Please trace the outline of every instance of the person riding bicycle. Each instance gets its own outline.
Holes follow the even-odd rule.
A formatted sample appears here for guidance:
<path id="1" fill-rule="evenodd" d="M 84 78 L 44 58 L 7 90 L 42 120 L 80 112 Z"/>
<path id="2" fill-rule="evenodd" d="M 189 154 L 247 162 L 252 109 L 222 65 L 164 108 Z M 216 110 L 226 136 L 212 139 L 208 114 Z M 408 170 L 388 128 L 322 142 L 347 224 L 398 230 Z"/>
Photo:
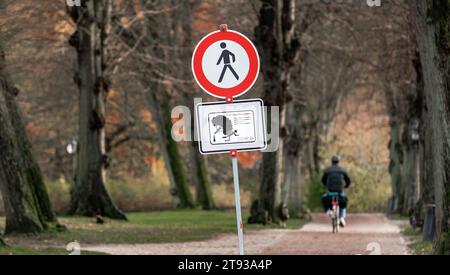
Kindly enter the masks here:
<path id="1" fill-rule="evenodd" d="M 332 204 L 333 196 L 338 195 L 339 199 L 339 205 L 340 211 L 339 215 L 340 219 L 340 226 L 345 228 L 346 224 L 345 217 L 346 219 L 346 211 L 348 200 L 343 190 L 351 185 L 351 180 L 346 170 L 339 166 L 340 160 L 340 156 L 333 156 L 331 160 L 332 166 L 325 170 L 322 179 L 322 183 L 327 187 L 328 193 L 322 197 L 322 203 L 328 215 L 331 216 L 332 214 Z"/>

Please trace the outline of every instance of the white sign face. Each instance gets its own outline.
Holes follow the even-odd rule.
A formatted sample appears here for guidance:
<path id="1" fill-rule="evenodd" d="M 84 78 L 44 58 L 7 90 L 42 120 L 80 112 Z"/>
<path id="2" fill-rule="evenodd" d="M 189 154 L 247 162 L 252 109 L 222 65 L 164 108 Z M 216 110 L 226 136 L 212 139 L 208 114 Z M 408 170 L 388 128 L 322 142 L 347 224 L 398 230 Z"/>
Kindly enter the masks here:
<path id="1" fill-rule="evenodd" d="M 237 86 L 243 82 L 248 74 L 250 66 L 250 62 L 247 54 L 244 48 L 235 42 L 231 41 L 218 41 L 207 48 L 207 49 L 203 58 L 202 65 L 203 71 L 207 79 L 217 87 L 226 89 Z"/>
<path id="2" fill-rule="evenodd" d="M 256 100 L 250 100 L 236 101 L 231 104 L 225 102 L 209 103 L 204 103 L 196 105 L 196 114 L 200 151 L 203 154 L 207 154 L 228 153 L 233 150 L 242 151 L 254 151 L 265 150 L 267 146 L 265 125 L 264 108 L 263 100 L 258 99 Z"/>

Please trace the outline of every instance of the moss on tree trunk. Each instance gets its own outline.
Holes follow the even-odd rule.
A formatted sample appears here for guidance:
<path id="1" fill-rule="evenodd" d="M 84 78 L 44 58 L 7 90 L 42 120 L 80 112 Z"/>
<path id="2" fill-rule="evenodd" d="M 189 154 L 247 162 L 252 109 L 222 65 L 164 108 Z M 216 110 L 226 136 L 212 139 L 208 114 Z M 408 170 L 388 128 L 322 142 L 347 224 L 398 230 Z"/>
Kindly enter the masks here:
<path id="1" fill-rule="evenodd" d="M 196 189 L 196 203 L 201 206 L 203 210 L 212 210 L 217 208 L 214 198 L 213 194 L 212 185 L 211 179 L 208 170 L 208 162 L 206 157 L 200 154 L 199 149 L 199 145 L 197 141 L 193 140 L 189 146 L 190 161 L 192 169 L 191 174 L 192 181 L 195 185 Z M 191 106 L 191 110 L 195 110 L 195 104 L 192 104 L 192 98 L 187 96 L 186 101 L 186 105 Z M 195 116 L 191 114 L 191 125 L 195 125 Z"/>
<path id="2" fill-rule="evenodd" d="M 172 127 L 173 127 L 170 110 L 167 103 L 162 103 L 163 115 L 165 132 L 166 136 L 165 137 L 166 141 L 165 145 L 167 152 L 170 166 L 172 170 L 174 178 L 176 189 L 175 191 L 179 199 L 179 208 L 191 208 L 195 207 L 192 195 L 189 188 L 188 181 L 182 161 L 181 156 L 178 149 L 177 144 L 172 137 Z"/>
<path id="3" fill-rule="evenodd" d="M 203 210 L 211 210 L 216 209 L 216 205 L 214 200 L 212 187 L 211 182 L 207 168 L 207 159 L 199 153 L 198 148 L 198 142 L 193 141 L 190 145 L 190 159 L 192 167 L 192 180 L 195 184 L 196 188 L 196 203 L 201 206 Z"/>
<path id="4" fill-rule="evenodd" d="M 199 186 L 200 191 L 197 197 L 197 202 L 201 205 L 203 210 L 211 210 L 216 209 L 216 206 L 213 195 L 213 192 L 210 179 L 207 168 L 207 163 L 205 158 L 196 150 L 195 156 L 197 169 L 197 176 L 199 180 Z"/>

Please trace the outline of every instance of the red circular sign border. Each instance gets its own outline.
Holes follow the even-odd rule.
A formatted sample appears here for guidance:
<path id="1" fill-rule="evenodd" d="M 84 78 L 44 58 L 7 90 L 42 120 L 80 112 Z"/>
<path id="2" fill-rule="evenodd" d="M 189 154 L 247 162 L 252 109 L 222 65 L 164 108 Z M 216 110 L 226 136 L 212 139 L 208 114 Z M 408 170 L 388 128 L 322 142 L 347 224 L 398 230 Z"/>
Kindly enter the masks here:
<path id="1" fill-rule="evenodd" d="M 229 30 L 224 32 L 218 31 L 211 33 L 202 39 L 197 46 L 194 52 L 192 60 L 192 69 L 194 77 L 201 88 L 210 95 L 220 98 L 235 98 L 241 96 L 250 90 L 255 83 L 258 77 L 260 69 L 260 61 L 258 51 L 251 41 L 245 36 L 238 32 Z M 209 81 L 204 74 L 202 65 L 203 57 L 207 49 L 214 43 L 222 40 L 229 40 L 237 43 L 244 48 L 248 55 L 250 63 L 249 72 L 245 80 L 235 87 L 229 88 L 221 88 L 216 86 Z"/>

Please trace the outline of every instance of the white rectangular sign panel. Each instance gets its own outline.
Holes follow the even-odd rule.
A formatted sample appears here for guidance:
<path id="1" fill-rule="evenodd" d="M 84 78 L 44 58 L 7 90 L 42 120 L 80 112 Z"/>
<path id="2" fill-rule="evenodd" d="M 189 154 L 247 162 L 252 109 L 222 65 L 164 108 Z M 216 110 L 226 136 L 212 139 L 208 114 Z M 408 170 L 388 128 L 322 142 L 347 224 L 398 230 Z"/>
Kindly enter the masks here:
<path id="1" fill-rule="evenodd" d="M 265 125 L 264 106 L 263 101 L 259 99 L 254 100 L 246 100 L 236 101 L 231 104 L 225 102 L 203 103 L 196 105 L 196 111 L 197 127 L 200 151 L 203 154 L 211 154 L 228 153 L 233 150 L 242 151 L 258 151 L 267 149 L 266 129 Z"/>

